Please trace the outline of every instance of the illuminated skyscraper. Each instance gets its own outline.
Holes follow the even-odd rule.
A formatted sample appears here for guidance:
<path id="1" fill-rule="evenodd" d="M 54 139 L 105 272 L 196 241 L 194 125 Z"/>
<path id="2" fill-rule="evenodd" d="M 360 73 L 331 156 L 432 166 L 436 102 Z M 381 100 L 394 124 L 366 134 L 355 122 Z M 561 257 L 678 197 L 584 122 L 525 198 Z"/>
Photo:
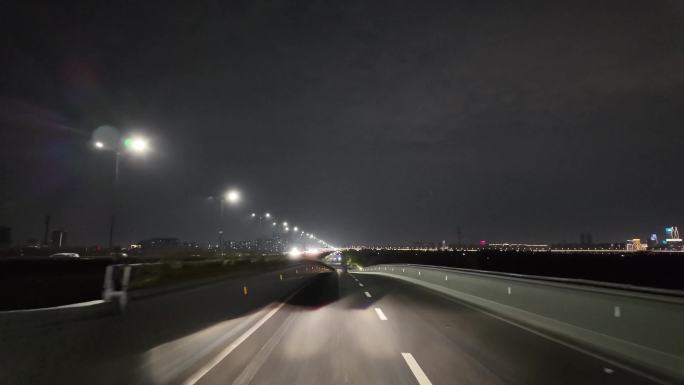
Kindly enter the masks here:
<path id="1" fill-rule="evenodd" d="M 642 244 L 640 239 L 636 238 L 634 239 L 628 240 L 626 244 L 626 250 L 631 251 L 645 251 L 647 250 L 647 246 Z"/>
<path id="2" fill-rule="evenodd" d="M 677 226 L 671 226 L 665 228 L 665 233 L 666 237 L 662 244 L 666 245 L 669 248 L 680 249 L 682 246 L 682 240 L 680 237 Z"/>
<path id="3" fill-rule="evenodd" d="M 674 239 L 681 241 L 678 230 L 677 226 L 671 226 L 665 228 L 666 240 L 676 240 Z"/>

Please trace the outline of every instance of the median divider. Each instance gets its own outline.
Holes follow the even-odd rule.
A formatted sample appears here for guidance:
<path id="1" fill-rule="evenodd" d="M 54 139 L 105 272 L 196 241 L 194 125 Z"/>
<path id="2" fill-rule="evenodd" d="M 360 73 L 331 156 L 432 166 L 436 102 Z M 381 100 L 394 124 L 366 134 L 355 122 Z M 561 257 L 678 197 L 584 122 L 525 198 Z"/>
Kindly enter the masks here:
<path id="1" fill-rule="evenodd" d="M 684 338 L 682 332 L 684 324 L 684 292 L 654 289 L 569 279 L 560 279 L 417 265 L 377 265 L 360 269 L 360 273 L 379 274 L 396 278 L 429 288 L 496 314 L 531 327 L 585 350 L 599 353 L 605 358 L 624 363 L 630 368 L 636 368 L 646 375 L 660 379 L 684 381 Z"/>
<path id="2" fill-rule="evenodd" d="M 129 302 L 146 298 L 229 280 L 236 280 L 266 274 L 272 275 L 273 283 L 287 283 L 295 280 L 300 281 L 330 268 L 320 262 L 311 260 L 301 261 L 288 261 L 282 260 L 240 261 L 223 260 L 179 261 L 156 263 L 124 264 L 110 265 L 106 267 L 102 287 L 102 299 L 52 307 L 4 311 L 0 311 L 0 330 L 23 329 L 56 325 L 68 322 L 111 316 L 124 312 Z M 246 285 L 243 290 L 245 296 L 249 293 Z"/>
<path id="3" fill-rule="evenodd" d="M 282 259 L 248 260 L 237 260 L 215 259 L 217 260 L 193 261 L 178 261 L 167 263 L 116 265 L 112 266 L 114 272 L 112 276 L 113 282 L 108 287 L 123 288 L 121 293 L 116 293 L 116 288 L 112 298 L 124 304 L 120 307 L 124 310 L 126 302 L 182 290 L 187 290 L 191 288 L 253 275 L 276 273 L 291 278 L 301 273 L 302 270 L 313 272 L 308 266 L 323 266 L 320 262 L 311 260 L 295 261 L 290 261 Z M 281 280 L 279 275 L 275 275 L 274 280 Z M 130 274 L 125 272 L 130 267 Z"/>
<path id="4" fill-rule="evenodd" d="M 110 302 L 102 300 L 91 301 L 61 306 L 42 308 L 5 311 L 0 312 L 0 329 L 5 333 L 10 333 L 14 329 L 28 329 L 40 327 L 47 327 L 54 326 L 68 322 L 92 319 L 115 314 L 118 310 L 118 304 L 114 302 Z"/>

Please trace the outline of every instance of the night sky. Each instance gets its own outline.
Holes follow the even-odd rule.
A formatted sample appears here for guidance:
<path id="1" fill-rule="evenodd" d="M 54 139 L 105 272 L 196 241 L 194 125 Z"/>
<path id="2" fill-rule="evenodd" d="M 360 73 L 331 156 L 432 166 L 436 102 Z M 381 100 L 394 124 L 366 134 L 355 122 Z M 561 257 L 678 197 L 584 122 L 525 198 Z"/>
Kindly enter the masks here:
<path id="1" fill-rule="evenodd" d="M 52 215 L 52 228 L 65 228 L 74 244 L 106 244 L 112 180 L 112 155 L 92 149 L 92 131 L 103 124 L 150 136 L 154 151 L 142 158 L 128 156 L 121 160 L 121 200 L 118 244 L 161 235 L 200 241 L 215 239 L 217 207 L 205 198 L 231 187 L 239 187 L 245 199 L 240 207 L 226 211 L 226 240 L 261 236 L 266 231 L 247 221 L 248 213 L 269 211 L 335 244 L 455 240 L 460 225 L 464 241 L 577 242 L 580 232 L 590 231 L 596 241 L 617 241 L 661 231 L 665 225 L 684 223 L 684 5 L 676 1 L 644 0 L 583 0 L 570 2 L 482 0 L 462 1 L 259 1 L 210 2 L 91 1 L 37 5 L 25 2 L 3 6 L 0 29 L 0 225 L 12 226 L 14 241 L 42 237 L 43 215 Z"/>

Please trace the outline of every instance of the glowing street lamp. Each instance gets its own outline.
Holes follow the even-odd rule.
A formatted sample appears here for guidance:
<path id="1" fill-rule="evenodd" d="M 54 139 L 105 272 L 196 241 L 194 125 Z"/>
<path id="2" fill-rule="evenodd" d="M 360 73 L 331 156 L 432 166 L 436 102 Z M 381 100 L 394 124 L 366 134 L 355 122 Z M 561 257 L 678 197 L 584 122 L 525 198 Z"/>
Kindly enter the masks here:
<path id="1" fill-rule="evenodd" d="M 138 136 L 134 136 L 130 137 L 124 139 L 123 143 L 125 148 L 137 153 L 143 153 L 147 151 L 149 146 L 148 145 L 148 139 Z"/>
<path id="2" fill-rule="evenodd" d="M 267 212 L 266 214 L 265 212 L 265 218 L 270 218 L 271 216 L 271 214 Z"/>
<path id="3" fill-rule="evenodd" d="M 285 227 L 289 226 L 287 225 L 289 224 L 285 221 L 281 224 Z"/>
<path id="4" fill-rule="evenodd" d="M 225 195 L 225 199 L 228 203 L 233 204 L 237 204 L 241 199 L 241 195 L 239 191 L 234 189 L 228 191 Z"/>

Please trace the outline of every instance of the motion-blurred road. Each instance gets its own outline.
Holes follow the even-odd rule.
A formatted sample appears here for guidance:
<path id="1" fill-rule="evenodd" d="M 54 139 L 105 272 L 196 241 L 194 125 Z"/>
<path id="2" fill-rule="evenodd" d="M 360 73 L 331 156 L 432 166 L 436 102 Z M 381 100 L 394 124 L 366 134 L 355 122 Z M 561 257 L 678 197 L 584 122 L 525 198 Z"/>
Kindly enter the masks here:
<path id="1" fill-rule="evenodd" d="M 644 384 L 651 382 L 639 376 L 476 310 L 412 285 L 390 278 L 364 274 L 329 273 L 305 289 L 256 333 L 205 373 L 197 380 L 198 384 L 471 384 Z"/>
<path id="2" fill-rule="evenodd" d="M 46 349 L 50 354 L 33 358 L 24 350 L 21 359 L 61 360 L 57 373 L 34 377 L 32 383 L 65 383 L 226 384 L 545 384 L 651 384 L 651 380 L 618 366 L 424 289 L 395 279 L 367 274 L 351 274 L 338 271 L 315 275 L 307 281 L 299 277 L 291 282 L 291 292 L 298 291 L 284 301 L 266 301 L 267 296 L 251 304 L 236 305 L 240 299 L 224 293 L 239 291 L 238 283 L 227 283 L 185 292 L 173 293 L 145 302 L 136 303 L 116 321 L 105 320 L 63 327 L 34 349 Z M 33 365 L 32 370 L 56 370 L 53 362 Z M 83 354 L 74 350 L 83 349 L 84 340 L 92 340 Z M 257 281 L 249 283 L 256 293 L 261 290 Z M 4 363 L 1 370 L 12 370 Z"/>

